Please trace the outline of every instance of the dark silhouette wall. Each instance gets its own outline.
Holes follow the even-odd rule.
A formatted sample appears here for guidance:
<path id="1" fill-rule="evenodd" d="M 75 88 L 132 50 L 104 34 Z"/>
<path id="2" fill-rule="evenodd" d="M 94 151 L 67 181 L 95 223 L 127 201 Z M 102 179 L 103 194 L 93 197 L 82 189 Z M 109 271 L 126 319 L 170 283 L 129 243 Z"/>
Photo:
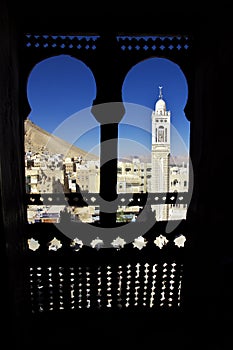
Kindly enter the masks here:
<path id="1" fill-rule="evenodd" d="M 217 335 L 226 344 L 229 338 L 228 331 L 232 316 L 232 291 L 230 281 L 232 277 L 233 256 L 232 252 L 231 207 L 231 166 L 232 150 L 231 113 L 233 66 L 233 57 L 231 21 L 230 15 L 201 13 L 198 18 L 194 18 L 192 22 L 195 48 L 193 79 L 190 89 L 192 103 L 188 107 L 191 125 L 190 132 L 190 152 L 194 170 L 194 188 L 192 200 L 188 211 L 189 239 L 187 246 L 187 263 L 185 269 L 185 302 L 189 324 L 190 338 L 197 332 L 192 321 L 198 319 L 198 333 L 203 335 L 207 345 L 213 334 L 222 324 L 225 330 Z M 5 311 L 1 315 L 4 328 L 2 343 L 5 337 L 9 348 L 23 341 L 27 330 L 24 315 L 27 308 L 27 288 L 24 283 L 25 279 L 24 234 L 25 211 L 24 202 L 24 188 L 25 184 L 23 164 L 23 119 L 19 112 L 28 108 L 19 98 L 20 69 L 19 65 L 20 45 L 19 35 L 26 22 L 29 30 L 35 25 L 31 16 L 13 15 L 3 0 L 0 5 L 0 150 L 0 169 L 1 233 L 0 237 L 2 262 L 1 267 L 1 299 Z M 54 17 L 53 21 L 47 21 L 40 18 L 37 23 L 38 28 L 45 26 L 51 27 L 55 23 L 62 31 L 69 20 Z M 109 30 L 120 28 L 121 21 L 116 19 L 112 20 Z M 173 26 L 181 26 L 181 21 L 170 21 L 169 29 Z M 143 30 L 142 21 L 136 21 L 138 30 Z M 94 27 L 93 19 L 90 27 Z M 210 330 L 205 329 L 207 323 Z M 83 27 L 88 27 L 86 21 Z M 98 18 L 97 23 L 102 23 Z M 75 26 L 75 21 L 71 26 Z"/>

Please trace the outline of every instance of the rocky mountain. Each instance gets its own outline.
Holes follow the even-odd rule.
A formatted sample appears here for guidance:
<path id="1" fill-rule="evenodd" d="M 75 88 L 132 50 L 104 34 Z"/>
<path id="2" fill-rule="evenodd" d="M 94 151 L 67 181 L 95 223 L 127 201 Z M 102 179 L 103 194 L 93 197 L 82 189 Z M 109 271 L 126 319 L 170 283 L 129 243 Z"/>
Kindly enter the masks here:
<path id="1" fill-rule="evenodd" d="M 31 151 L 37 153 L 45 151 L 52 155 L 57 154 L 62 154 L 66 157 L 81 157 L 86 160 L 98 160 L 98 158 L 95 154 L 88 153 L 84 150 L 79 148 L 60 138 L 50 133 L 33 123 L 31 120 L 27 119 L 24 126 L 25 136 L 25 151 Z"/>

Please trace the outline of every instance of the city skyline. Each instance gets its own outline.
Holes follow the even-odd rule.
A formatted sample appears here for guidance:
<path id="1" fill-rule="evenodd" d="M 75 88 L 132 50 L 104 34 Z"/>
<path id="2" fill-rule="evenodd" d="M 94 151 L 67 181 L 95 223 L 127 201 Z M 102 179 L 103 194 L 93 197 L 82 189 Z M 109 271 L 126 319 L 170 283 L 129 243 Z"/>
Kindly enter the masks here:
<path id="1" fill-rule="evenodd" d="M 32 70 L 28 80 L 27 93 L 31 111 L 28 117 L 31 121 L 47 131 L 56 135 L 89 152 L 99 154 L 100 129 L 99 124 L 92 115 L 91 108 L 96 92 L 95 80 L 89 68 L 81 61 L 66 55 L 61 55 L 44 60 L 36 65 Z M 119 126 L 119 157 L 143 155 L 150 156 L 151 146 L 151 114 L 158 99 L 160 91 L 159 87 L 162 86 L 162 96 L 171 115 L 172 130 L 171 135 L 171 150 L 174 155 L 187 155 L 189 147 L 189 123 L 184 113 L 184 109 L 188 95 L 186 78 L 177 64 L 167 59 L 151 58 L 134 66 L 128 73 L 122 87 L 122 97 L 126 112 Z"/>

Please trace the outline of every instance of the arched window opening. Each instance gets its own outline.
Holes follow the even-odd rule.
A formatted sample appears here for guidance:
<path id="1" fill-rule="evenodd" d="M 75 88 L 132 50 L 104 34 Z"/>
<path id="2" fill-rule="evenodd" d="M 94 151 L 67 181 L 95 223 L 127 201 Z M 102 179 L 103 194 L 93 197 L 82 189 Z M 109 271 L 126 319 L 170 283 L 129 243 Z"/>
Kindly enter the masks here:
<path id="1" fill-rule="evenodd" d="M 27 90 L 28 100 L 31 108 L 31 112 L 25 122 L 25 168 L 26 190 L 27 194 L 37 194 L 44 195 L 48 203 L 41 205 L 28 205 L 27 210 L 28 223 L 58 223 L 61 219 L 61 215 L 67 208 L 72 221 L 94 222 L 98 214 L 98 206 L 87 206 L 81 207 L 67 206 L 63 199 L 61 206 L 56 199 L 60 196 L 64 198 L 67 193 L 99 193 L 99 125 L 91 113 L 91 107 L 96 94 L 95 80 L 91 71 L 83 62 L 68 55 L 60 55 L 48 58 L 38 63 L 32 70 L 28 79 Z"/>
<path id="2" fill-rule="evenodd" d="M 164 204 L 165 200 L 160 204 L 155 204 L 155 198 L 163 199 L 166 193 L 174 192 L 174 186 L 178 193 L 187 192 L 191 189 L 191 183 L 189 187 L 190 168 L 189 149 L 189 122 L 185 116 L 184 109 L 187 102 L 188 92 L 187 81 L 180 67 L 175 63 L 167 59 L 154 57 L 145 60 L 133 66 L 125 78 L 122 91 L 123 99 L 126 109 L 126 113 L 119 125 L 119 157 L 118 164 L 122 171 L 118 178 L 118 183 L 117 187 L 118 193 L 146 193 L 155 195 L 152 199 L 153 203 L 150 207 L 156 221 L 177 220 L 185 219 L 188 205 L 182 206 L 175 206 L 171 204 Z M 134 217 L 139 215 L 142 209 L 140 205 L 119 207 L 119 211 L 126 214 L 130 213 Z M 133 168 L 132 172 L 126 172 L 126 168 Z M 179 181 L 174 184 L 174 175 Z"/>

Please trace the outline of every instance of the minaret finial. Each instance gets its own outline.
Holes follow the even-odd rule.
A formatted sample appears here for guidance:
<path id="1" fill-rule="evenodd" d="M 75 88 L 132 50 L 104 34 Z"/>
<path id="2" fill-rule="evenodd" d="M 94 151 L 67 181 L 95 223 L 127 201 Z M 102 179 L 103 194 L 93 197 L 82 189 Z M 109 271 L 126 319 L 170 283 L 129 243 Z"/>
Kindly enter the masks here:
<path id="1" fill-rule="evenodd" d="M 162 92 L 162 88 L 164 87 L 160 86 L 159 87 L 159 91 L 160 89 L 159 94 L 159 98 L 162 99 L 163 97 Z"/>

